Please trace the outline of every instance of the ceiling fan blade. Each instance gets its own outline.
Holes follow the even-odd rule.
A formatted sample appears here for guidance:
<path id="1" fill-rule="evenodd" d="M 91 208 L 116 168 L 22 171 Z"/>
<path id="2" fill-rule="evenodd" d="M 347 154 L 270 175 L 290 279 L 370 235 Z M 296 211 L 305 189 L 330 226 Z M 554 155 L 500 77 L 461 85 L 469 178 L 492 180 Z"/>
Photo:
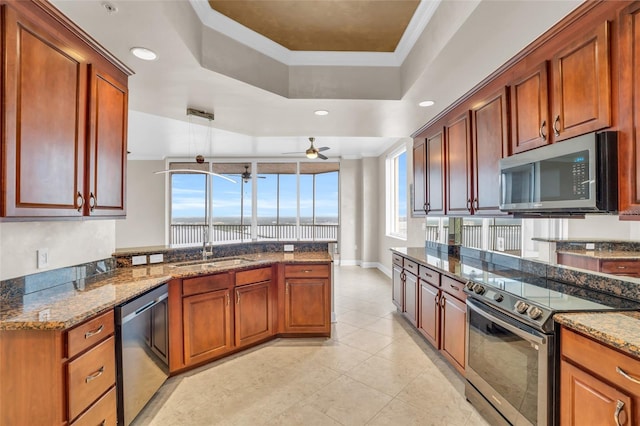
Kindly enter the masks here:
<path id="1" fill-rule="evenodd" d="M 316 150 L 320 152 L 322 151 L 325 151 L 330 149 L 330 147 L 325 147 L 327 146 L 319 148 Z"/>
<path id="2" fill-rule="evenodd" d="M 169 170 L 163 170 L 154 172 L 154 174 L 162 174 L 178 172 L 187 173 L 204 174 L 221 178 L 235 184 L 237 182 L 232 179 L 220 174 L 212 172 L 200 170 L 184 169 L 173 169 Z"/>
<path id="3" fill-rule="evenodd" d="M 328 157 L 322 154 L 318 153 L 317 155 L 319 156 L 317 157 L 323 160 L 327 160 L 328 158 Z"/>
<path id="4" fill-rule="evenodd" d="M 306 152 L 285 152 L 280 154 L 283 154 L 281 155 L 297 154 L 303 154 Z"/>

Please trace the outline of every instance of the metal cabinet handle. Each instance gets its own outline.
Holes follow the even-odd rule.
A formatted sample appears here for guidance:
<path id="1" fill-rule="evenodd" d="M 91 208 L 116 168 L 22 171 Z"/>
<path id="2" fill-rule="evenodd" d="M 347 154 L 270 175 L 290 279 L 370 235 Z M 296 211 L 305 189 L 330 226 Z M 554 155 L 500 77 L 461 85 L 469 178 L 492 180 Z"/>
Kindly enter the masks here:
<path id="1" fill-rule="evenodd" d="M 96 335 L 102 332 L 104 328 L 104 325 L 100 325 L 97 329 L 90 331 L 89 331 L 85 333 L 84 338 L 87 339 Z"/>
<path id="2" fill-rule="evenodd" d="M 618 365 L 616 368 L 616 372 L 623 376 L 625 378 L 636 384 L 640 384 L 640 379 L 637 378 L 627 373 L 621 368 Z"/>
<path id="3" fill-rule="evenodd" d="M 443 294 L 440 299 L 440 305 L 443 310 L 445 307 L 446 302 L 446 298 L 445 298 L 444 294 Z"/>
<path id="4" fill-rule="evenodd" d="M 617 266 L 617 269 L 626 269 L 626 266 Z"/>
<path id="5" fill-rule="evenodd" d="M 226 294 L 226 305 L 229 306 L 230 302 L 230 296 L 228 292 Z"/>
<path id="6" fill-rule="evenodd" d="M 560 121 L 560 117 L 561 116 L 557 115 L 554 121 L 553 126 L 554 134 L 556 137 L 560 135 L 560 131 L 557 126 L 559 123 Z"/>
<path id="7" fill-rule="evenodd" d="M 238 290 L 236 290 L 236 304 L 239 304 L 240 300 L 240 295 Z"/>
<path id="8" fill-rule="evenodd" d="M 472 203 L 470 197 L 467 201 L 466 208 L 469 211 L 471 211 L 471 207 Z"/>
<path id="9" fill-rule="evenodd" d="M 616 409 L 614 413 L 614 419 L 616 426 L 621 426 L 620 419 L 619 421 L 619 416 L 625 404 L 622 401 L 618 400 L 616 405 Z"/>
<path id="10" fill-rule="evenodd" d="M 94 380 L 100 376 L 104 373 L 104 366 L 102 366 L 95 372 L 91 374 L 85 378 L 85 383 L 89 383 Z"/>
<path id="11" fill-rule="evenodd" d="M 426 201 L 423 205 L 423 210 L 426 214 L 428 211 L 428 205 Z"/>
<path id="12" fill-rule="evenodd" d="M 82 211 L 82 207 L 84 206 L 84 199 L 83 195 L 79 192 L 77 192 L 76 201 L 77 207 L 77 211 L 80 212 Z"/>
<path id="13" fill-rule="evenodd" d="M 90 191 L 89 202 L 90 211 L 94 211 L 94 207 L 95 208 L 97 203 L 97 199 L 94 195 L 92 191 L 91 193 Z"/>
<path id="14" fill-rule="evenodd" d="M 479 210 L 479 202 L 477 198 L 475 198 L 474 201 L 474 208 L 476 211 Z"/>
<path id="15" fill-rule="evenodd" d="M 459 287 L 455 286 L 451 284 L 450 283 L 450 287 L 456 291 L 459 291 Z"/>
<path id="16" fill-rule="evenodd" d="M 546 134 L 544 133 L 544 129 L 546 126 L 546 120 L 543 120 L 539 129 L 539 135 L 541 139 L 546 140 Z"/>
<path id="17" fill-rule="evenodd" d="M 285 294 L 288 294 L 289 292 L 289 282 L 286 282 L 285 290 Z"/>
<path id="18" fill-rule="evenodd" d="M 434 299 L 437 306 L 438 304 L 439 306 L 439 294 L 436 294 Z"/>

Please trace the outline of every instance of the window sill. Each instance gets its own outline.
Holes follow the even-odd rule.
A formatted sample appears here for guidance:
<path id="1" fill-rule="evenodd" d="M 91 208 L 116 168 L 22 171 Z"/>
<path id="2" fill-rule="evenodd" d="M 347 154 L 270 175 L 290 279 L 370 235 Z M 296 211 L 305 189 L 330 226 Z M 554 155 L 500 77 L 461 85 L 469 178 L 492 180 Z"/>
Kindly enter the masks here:
<path id="1" fill-rule="evenodd" d="M 407 237 L 406 235 L 392 234 L 386 234 L 386 237 L 391 238 L 392 238 L 403 241 L 407 242 Z"/>

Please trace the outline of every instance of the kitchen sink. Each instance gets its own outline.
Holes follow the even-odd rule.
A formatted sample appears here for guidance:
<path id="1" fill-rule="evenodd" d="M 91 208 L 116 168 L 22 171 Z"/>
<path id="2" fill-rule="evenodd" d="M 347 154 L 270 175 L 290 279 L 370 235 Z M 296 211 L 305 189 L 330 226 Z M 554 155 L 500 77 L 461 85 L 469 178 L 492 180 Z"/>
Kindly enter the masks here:
<path id="1" fill-rule="evenodd" d="M 252 262 L 252 260 L 244 258 L 236 257 L 231 258 L 224 258 L 212 259 L 193 261 L 178 263 L 170 265 L 172 267 L 196 266 L 200 266 L 203 268 L 215 268 L 222 267 L 237 266 Z"/>

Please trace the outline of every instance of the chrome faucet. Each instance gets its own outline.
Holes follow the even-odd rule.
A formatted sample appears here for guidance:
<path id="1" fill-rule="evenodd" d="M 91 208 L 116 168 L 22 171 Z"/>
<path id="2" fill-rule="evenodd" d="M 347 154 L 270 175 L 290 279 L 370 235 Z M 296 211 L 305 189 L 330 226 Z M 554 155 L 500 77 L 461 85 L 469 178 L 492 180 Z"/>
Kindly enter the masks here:
<path id="1" fill-rule="evenodd" d="M 207 260 L 208 256 L 213 256 L 213 250 L 209 251 L 207 249 L 208 238 L 209 234 L 208 229 L 204 229 L 203 232 L 203 241 L 202 256 L 202 260 Z"/>

